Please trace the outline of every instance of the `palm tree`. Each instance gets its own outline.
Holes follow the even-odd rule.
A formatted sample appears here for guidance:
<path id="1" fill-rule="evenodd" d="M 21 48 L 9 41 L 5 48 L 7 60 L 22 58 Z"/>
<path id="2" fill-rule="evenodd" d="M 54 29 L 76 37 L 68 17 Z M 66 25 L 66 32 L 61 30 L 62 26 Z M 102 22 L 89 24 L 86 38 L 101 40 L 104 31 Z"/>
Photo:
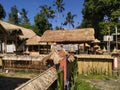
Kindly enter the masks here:
<path id="1" fill-rule="evenodd" d="M 59 19 L 60 17 L 60 13 L 64 11 L 65 9 L 64 10 L 64 5 L 63 0 L 56 0 L 53 5 L 54 6 L 56 6 L 57 7 L 58 17 L 58 25 L 61 25 L 59 23 L 60 23 Z"/>
<path id="2" fill-rule="evenodd" d="M 76 15 L 72 15 L 71 12 L 68 12 L 66 18 L 66 19 L 63 25 L 65 25 L 69 24 L 69 29 L 70 27 L 71 25 L 73 29 L 74 27 L 74 17 L 76 17 Z"/>
<path id="3" fill-rule="evenodd" d="M 50 18 L 54 18 L 55 17 L 55 13 L 54 10 L 50 9 L 52 8 L 46 5 L 42 5 L 44 6 L 40 6 L 40 10 L 41 8 L 40 12 L 44 15 L 46 16 L 44 17 Z"/>

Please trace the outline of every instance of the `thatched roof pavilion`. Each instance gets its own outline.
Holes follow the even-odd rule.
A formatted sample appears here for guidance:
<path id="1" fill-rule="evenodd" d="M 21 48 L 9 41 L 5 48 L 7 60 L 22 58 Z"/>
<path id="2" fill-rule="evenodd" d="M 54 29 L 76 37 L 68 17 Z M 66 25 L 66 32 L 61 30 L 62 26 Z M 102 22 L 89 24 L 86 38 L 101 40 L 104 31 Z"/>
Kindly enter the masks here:
<path id="1" fill-rule="evenodd" d="M 0 24 L 6 31 L 12 33 L 10 32 L 17 31 L 19 33 L 19 37 L 22 39 L 30 38 L 31 37 L 35 35 L 35 34 L 32 30 L 28 29 L 15 25 L 5 22 L 4 22 L 0 20 Z"/>
<path id="2" fill-rule="evenodd" d="M 49 42 L 64 43 L 78 43 L 76 44 L 86 42 L 92 42 L 94 39 L 94 29 L 92 28 L 84 28 L 82 29 L 68 30 L 49 30 L 45 31 L 42 37 L 41 38 L 40 42 Z"/>

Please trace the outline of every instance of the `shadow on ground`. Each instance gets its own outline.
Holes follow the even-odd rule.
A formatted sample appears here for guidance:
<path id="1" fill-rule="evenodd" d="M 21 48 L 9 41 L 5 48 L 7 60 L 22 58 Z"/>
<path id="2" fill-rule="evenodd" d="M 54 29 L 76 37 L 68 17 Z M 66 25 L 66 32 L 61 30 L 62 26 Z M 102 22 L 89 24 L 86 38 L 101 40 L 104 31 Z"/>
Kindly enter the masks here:
<path id="1" fill-rule="evenodd" d="M 8 77 L 4 77 L 0 76 L 0 90 L 14 90 L 16 88 L 20 85 L 28 81 L 29 80 L 31 79 L 27 78 L 22 78 Z"/>

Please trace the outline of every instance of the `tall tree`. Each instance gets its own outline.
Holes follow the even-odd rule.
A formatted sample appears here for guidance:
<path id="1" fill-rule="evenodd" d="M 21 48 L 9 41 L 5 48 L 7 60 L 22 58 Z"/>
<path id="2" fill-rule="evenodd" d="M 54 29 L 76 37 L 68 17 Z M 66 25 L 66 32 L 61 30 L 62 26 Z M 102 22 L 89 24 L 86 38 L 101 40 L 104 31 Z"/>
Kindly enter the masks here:
<path id="1" fill-rule="evenodd" d="M 20 11 L 21 17 L 21 22 L 27 24 L 29 24 L 29 20 L 27 16 L 28 13 L 23 7 L 21 13 Z"/>
<path id="2" fill-rule="evenodd" d="M 46 20 L 46 17 L 41 13 L 39 14 L 37 14 L 34 18 L 35 25 L 36 31 L 35 31 L 38 35 L 42 35 L 46 30 L 52 29 L 52 26 L 49 22 L 47 18 Z"/>
<path id="3" fill-rule="evenodd" d="M 20 18 L 21 16 L 20 21 L 20 26 L 27 28 L 30 28 L 31 30 L 32 26 L 30 24 L 28 16 L 27 18 L 28 11 L 25 10 L 27 9 L 22 8 L 21 12 L 20 13 Z"/>
<path id="4" fill-rule="evenodd" d="M 0 19 L 1 21 L 4 17 L 5 19 L 6 14 L 5 10 L 2 5 L 1 3 L 0 6 Z"/>
<path id="5" fill-rule="evenodd" d="M 11 11 L 9 15 L 9 19 L 8 17 L 9 21 L 7 22 L 11 22 L 10 23 L 18 25 L 19 24 L 18 11 L 16 6 L 12 6 L 14 7 L 11 7 Z"/>
<path id="6" fill-rule="evenodd" d="M 63 0 L 56 0 L 53 5 L 54 6 L 56 6 L 58 14 L 58 26 L 60 27 L 60 23 L 59 25 L 60 22 L 59 20 L 60 16 L 60 13 L 64 11 L 65 10 Z"/>
<path id="7" fill-rule="evenodd" d="M 70 27 L 71 25 L 73 29 L 74 27 L 74 17 L 76 17 L 76 15 L 72 15 L 71 12 L 68 12 L 66 18 L 65 23 L 64 21 L 64 25 L 70 24 L 69 25 L 69 29 Z"/>
<path id="8" fill-rule="evenodd" d="M 47 18 L 54 18 L 55 16 L 55 11 L 50 8 L 52 7 L 45 5 L 41 6 L 40 7 L 41 10 L 39 11 Z"/>
<path id="9" fill-rule="evenodd" d="M 81 26 L 82 27 L 93 27 L 95 30 L 95 37 L 101 39 L 102 39 L 102 36 L 106 33 L 102 33 L 107 31 L 103 31 L 108 29 L 104 29 L 109 26 L 110 27 L 118 24 L 118 19 L 120 16 L 120 4 L 119 0 L 85 0 L 84 3 L 84 7 L 82 11 L 83 15 L 83 20 Z M 103 19 L 107 16 L 107 22 Z M 115 29 L 109 28 L 113 31 Z"/>

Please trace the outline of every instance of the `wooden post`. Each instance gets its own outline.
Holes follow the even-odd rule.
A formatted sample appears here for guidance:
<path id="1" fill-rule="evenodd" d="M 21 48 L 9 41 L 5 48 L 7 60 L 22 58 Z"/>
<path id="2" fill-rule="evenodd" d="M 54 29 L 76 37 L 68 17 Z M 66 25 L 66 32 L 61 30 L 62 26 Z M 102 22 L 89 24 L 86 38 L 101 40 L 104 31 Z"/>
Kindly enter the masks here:
<path id="1" fill-rule="evenodd" d="M 47 55 L 48 53 L 48 41 L 47 43 Z"/>
<path id="2" fill-rule="evenodd" d="M 7 37 L 5 37 L 4 45 L 4 49 L 3 53 L 7 53 Z"/>
<path id="3" fill-rule="evenodd" d="M 80 48 L 79 47 L 79 43 L 78 46 L 78 54 L 80 54 L 79 50 Z"/>
<path id="4" fill-rule="evenodd" d="M 84 43 L 84 54 L 85 52 L 85 41 Z"/>

